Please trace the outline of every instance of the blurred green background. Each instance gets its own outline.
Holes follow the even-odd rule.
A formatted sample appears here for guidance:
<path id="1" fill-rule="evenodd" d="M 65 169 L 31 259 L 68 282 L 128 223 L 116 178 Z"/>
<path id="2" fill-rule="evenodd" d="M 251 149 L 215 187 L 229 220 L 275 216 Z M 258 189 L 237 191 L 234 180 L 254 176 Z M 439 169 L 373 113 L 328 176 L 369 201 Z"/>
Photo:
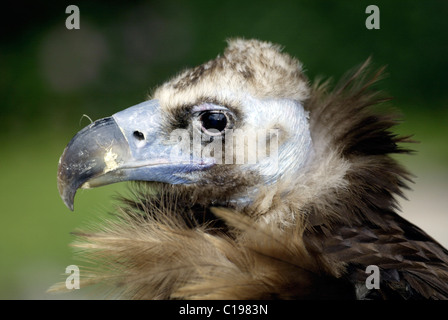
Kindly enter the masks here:
<path id="1" fill-rule="evenodd" d="M 418 224 L 446 246 L 448 242 L 447 188 L 448 184 L 448 79 L 448 1 L 315 1 L 212 1 L 161 1 L 107 2 L 77 1 L 57 4 L 25 3 L 2 5 L 0 41 L 0 299 L 66 299 L 83 298 L 85 293 L 75 292 L 60 296 L 46 293 L 48 287 L 62 279 L 67 265 L 79 263 L 73 259 L 69 243 L 73 240 L 70 231 L 101 218 L 102 214 L 113 207 L 111 197 L 118 192 L 127 192 L 125 183 L 77 193 L 74 213 L 67 210 L 59 197 L 56 185 L 56 175 L 58 160 L 65 146 L 75 133 L 90 122 L 84 114 L 95 120 L 141 102 L 153 88 L 186 67 L 191 67 L 214 57 L 224 49 L 227 37 L 257 38 L 281 44 L 285 50 L 302 61 L 310 78 L 321 76 L 339 77 L 346 71 L 372 55 L 375 66 L 387 65 L 388 77 L 378 85 L 394 98 L 393 104 L 403 112 L 404 123 L 397 128 L 398 133 L 411 134 L 421 143 L 410 146 L 418 151 L 416 155 L 399 157 L 416 175 L 414 190 L 406 193 L 410 201 L 403 201 L 403 215 Z M 66 8 L 71 3 L 80 8 L 80 30 L 68 30 L 65 26 Z M 365 8 L 372 3 L 380 8 L 380 30 L 367 30 Z"/>

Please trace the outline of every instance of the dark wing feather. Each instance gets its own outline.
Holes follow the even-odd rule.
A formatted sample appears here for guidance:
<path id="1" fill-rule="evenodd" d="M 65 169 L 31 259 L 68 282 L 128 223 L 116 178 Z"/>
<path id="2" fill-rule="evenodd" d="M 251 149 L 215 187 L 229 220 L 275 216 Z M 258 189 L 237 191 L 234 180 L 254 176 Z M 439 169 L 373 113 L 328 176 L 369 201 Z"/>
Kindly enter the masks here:
<path id="1" fill-rule="evenodd" d="M 448 251 L 440 245 L 423 231 L 414 225 L 393 213 L 383 213 L 387 228 L 380 228 L 374 225 L 361 225 L 357 226 L 333 225 L 331 231 L 324 225 L 316 226 L 313 233 L 306 234 L 305 238 L 309 248 L 317 254 L 324 254 L 337 261 L 345 261 L 348 265 L 347 272 L 345 276 L 358 286 L 363 287 L 368 276 L 365 271 L 368 265 L 375 265 L 379 267 L 381 283 L 380 288 L 377 292 L 366 292 L 366 296 L 359 298 L 367 298 L 372 296 L 386 298 L 399 298 L 404 299 L 417 298 L 448 299 Z M 330 238 L 326 234 L 331 234 Z"/>

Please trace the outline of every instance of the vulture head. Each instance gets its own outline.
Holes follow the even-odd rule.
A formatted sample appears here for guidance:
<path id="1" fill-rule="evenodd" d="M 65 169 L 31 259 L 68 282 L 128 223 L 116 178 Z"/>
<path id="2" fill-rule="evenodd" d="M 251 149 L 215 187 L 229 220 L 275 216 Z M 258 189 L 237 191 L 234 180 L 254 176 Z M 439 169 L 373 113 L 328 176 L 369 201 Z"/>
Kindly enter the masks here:
<path id="1" fill-rule="evenodd" d="M 170 185 L 175 192 L 193 197 L 195 203 L 230 205 L 238 207 L 250 205 L 261 187 L 273 186 L 279 182 L 306 170 L 307 161 L 312 161 L 313 149 L 308 114 L 303 105 L 309 93 L 308 83 L 302 72 L 299 62 L 280 52 L 277 46 L 262 42 L 238 40 L 231 42 L 223 56 L 182 73 L 174 79 L 158 88 L 149 100 L 91 124 L 79 133 L 71 142 L 61 158 L 58 175 L 60 193 L 66 205 L 72 210 L 75 193 L 78 188 L 89 188 L 125 180 L 159 182 Z"/>
<path id="2" fill-rule="evenodd" d="M 131 188 L 131 196 L 121 198 L 111 220 L 91 230 L 76 233 L 79 239 L 73 245 L 98 268 L 85 274 L 83 283 L 105 283 L 120 297 L 142 299 L 198 298 L 239 299 L 284 298 L 347 298 L 351 299 L 426 298 L 448 298 L 448 252 L 423 231 L 397 215 L 396 196 L 401 194 L 410 174 L 389 155 L 408 151 L 399 147 L 400 142 L 409 142 L 408 138 L 395 136 L 389 129 L 397 123 L 393 113 L 376 110 L 375 106 L 387 100 L 372 87 L 383 71 L 369 72 L 369 61 L 350 73 L 332 89 L 328 81 L 311 83 L 304 74 L 301 63 L 282 51 L 279 46 L 255 40 L 230 40 L 223 54 L 199 66 L 184 71 L 156 89 L 147 101 L 94 122 L 75 135 L 61 155 L 58 170 L 58 188 L 63 201 L 72 210 L 77 188 L 91 188 L 123 181 L 137 181 Z M 378 266 L 378 287 L 366 286 L 366 268 L 370 265 Z"/>

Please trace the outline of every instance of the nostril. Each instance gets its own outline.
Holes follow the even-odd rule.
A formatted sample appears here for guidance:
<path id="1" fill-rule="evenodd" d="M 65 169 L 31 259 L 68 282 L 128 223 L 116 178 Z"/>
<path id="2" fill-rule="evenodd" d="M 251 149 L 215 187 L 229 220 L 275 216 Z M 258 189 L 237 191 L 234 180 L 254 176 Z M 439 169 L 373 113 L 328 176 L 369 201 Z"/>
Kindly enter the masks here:
<path id="1" fill-rule="evenodd" d="M 133 135 L 137 140 L 141 141 L 145 139 L 144 134 L 142 132 L 138 131 L 134 131 L 133 134 Z"/>

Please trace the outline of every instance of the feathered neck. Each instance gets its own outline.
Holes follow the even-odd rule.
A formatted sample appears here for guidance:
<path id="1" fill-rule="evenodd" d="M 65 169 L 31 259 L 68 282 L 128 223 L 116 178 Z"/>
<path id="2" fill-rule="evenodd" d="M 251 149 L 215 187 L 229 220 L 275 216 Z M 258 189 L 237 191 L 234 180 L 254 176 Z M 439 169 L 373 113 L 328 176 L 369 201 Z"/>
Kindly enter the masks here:
<path id="1" fill-rule="evenodd" d="M 331 189 L 331 183 L 327 183 L 327 192 L 307 205 L 309 211 L 314 215 L 319 212 L 329 216 L 330 220 L 340 220 L 344 223 L 348 224 L 366 221 L 376 224 L 382 224 L 378 212 L 397 210 L 397 201 L 396 196 L 403 196 L 402 189 L 407 187 L 405 182 L 410 182 L 410 173 L 390 156 L 394 154 L 407 153 L 411 150 L 401 148 L 400 144 L 406 142 L 413 142 L 407 137 L 400 137 L 393 133 L 392 127 L 398 124 L 399 116 L 387 109 L 387 113 L 379 110 L 380 105 L 391 99 L 384 97 L 382 93 L 372 88 L 383 75 L 383 68 L 373 73 L 369 69 L 370 60 L 368 60 L 362 65 L 347 74 L 332 91 L 328 91 L 329 82 L 317 83 L 312 87 L 311 97 L 305 106 L 311 113 L 310 125 L 312 137 L 318 147 L 316 151 L 318 159 L 336 159 L 345 170 L 343 178 Z M 325 202 L 326 210 L 318 209 Z"/>
<path id="2" fill-rule="evenodd" d="M 304 107 L 309 114 L 309 123 L 313 145 L 313 151 L 305 167 L 292 174 L 283 177 L 274 184 L 257 186 L 257 190 L 248 206 L 239 209 L 247 215 L 256 217 L 260 221 L 283 225 L 294 224 L 298 217 L 307 217 L 310 226 L 321 221 L 338 222 L 348 225 L 365 221 L 382 225 L 381 215 L 377 212 L 390 212 L 397 209 L 397 196 L 403 196 L 402 190 L 410 180 L 411 175 L 390 155 L 401 153 L 409 153 L 409 149 L 402 149 L 399 145 L 405 142 L 413 142 L 407 137 L 398 137 L 391 130 L 398 123 L 399 115 L 381 112 L 378 107 L 391 99 L 385 97 L 372 87 L 382 77 L 383 69 L 373 72 L 369 68 L 369 59 L 364 64 L 350 72 L 338 83 L 334 89 L 330 89 L 330 81 L 313 83 L 309 100 L 305 100 Z"/>

